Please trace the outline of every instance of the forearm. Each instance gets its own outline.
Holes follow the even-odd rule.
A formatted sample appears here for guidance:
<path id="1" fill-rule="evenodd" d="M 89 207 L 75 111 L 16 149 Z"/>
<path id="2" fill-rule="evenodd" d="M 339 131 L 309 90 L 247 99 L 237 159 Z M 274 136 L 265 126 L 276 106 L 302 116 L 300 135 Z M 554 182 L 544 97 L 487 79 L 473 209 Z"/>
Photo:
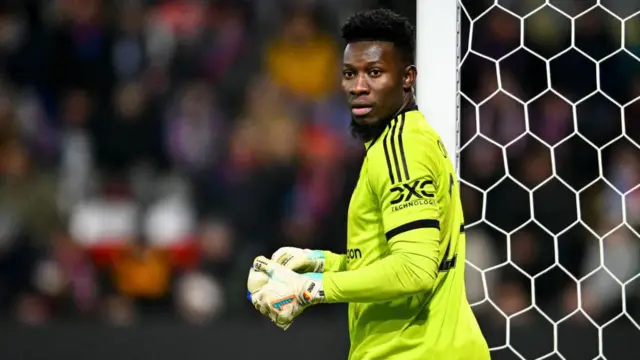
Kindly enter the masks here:
<path id="1" fill-rule="evenodd" d="M 333 272 L 341 272 L 346 270 L 346 254 L 336 254 L 332 252 L 328 251 L 322 251 L 325 257 L 324 268 L 324 273 Z"/>
<path id="2" fill-rule="evenodd" d="M 434 284 L 438 270 L 438 239 L 433 237 L 430 241 L 423 238 L 414 240 L 408 239 L 402 240 L 395 246 L 397 250 L 387 257 L 368 266 L 356 270 L 330 273 L 323 275 L 323 281 L 326 301 L 330 303 L 351 302 L 380 302 L 393 300 L 399 298 L 430 291 Z"/>

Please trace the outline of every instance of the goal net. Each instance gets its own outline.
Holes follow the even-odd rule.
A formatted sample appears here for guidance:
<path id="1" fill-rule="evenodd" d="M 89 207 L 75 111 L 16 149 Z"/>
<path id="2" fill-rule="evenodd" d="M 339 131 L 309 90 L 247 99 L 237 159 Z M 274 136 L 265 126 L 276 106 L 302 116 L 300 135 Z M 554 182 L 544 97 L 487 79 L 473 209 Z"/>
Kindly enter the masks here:
<path id="1" fill-rule="evenodd" d="M 460 53 L 459 124 L 459 172 L 467 226 L 467 293 L 492 350 L 492 359 L 640 359 L 640 1 L 634 0 L 459 0 Z"/>

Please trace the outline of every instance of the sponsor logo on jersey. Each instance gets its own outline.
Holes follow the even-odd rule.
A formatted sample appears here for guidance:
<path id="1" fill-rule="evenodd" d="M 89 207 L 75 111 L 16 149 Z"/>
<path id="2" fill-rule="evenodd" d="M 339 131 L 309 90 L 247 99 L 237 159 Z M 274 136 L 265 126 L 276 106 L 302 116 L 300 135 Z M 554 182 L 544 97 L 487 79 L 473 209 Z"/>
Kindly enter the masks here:
<path id="1" fill-rule="evenodd" d="M 349 249 L 348 249 L 346 254 L 347 258 L 348 261 L 362 258 L 362 253 L 360 249 L 358 248 L 351 248 Z"/>
<path id="2" fill-rule="evenodd" d="M 392 212 L 394 212 L 418 206 L 428 206 L 435 205 L 435 200 L 431 199 L 421 199 L 417 200 L 414 200 L 397 205 L 395 205 L 391 207 Z"/>
<path id="3" fill-rule="evenodd" d="M 435 194 L 431 191 L 433 186 L 433 180 L 419 179 L 408 183 L 400 184 L 391 188 L 390 190 L 392 194 L 393 198 L 390 202 L 392 206 L 392 211 L 396 211 L 416 206 L 427 206 L 435 204 Z"/>

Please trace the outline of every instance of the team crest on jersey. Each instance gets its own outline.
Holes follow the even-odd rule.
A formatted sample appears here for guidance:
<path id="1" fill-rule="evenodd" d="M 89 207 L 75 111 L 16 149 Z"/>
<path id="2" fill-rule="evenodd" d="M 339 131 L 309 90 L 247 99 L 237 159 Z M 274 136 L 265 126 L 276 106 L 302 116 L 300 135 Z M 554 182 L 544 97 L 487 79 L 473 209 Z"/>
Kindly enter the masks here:
<path id="1" fill-rule="evenodd" d="M 444 145 L 440 139 L 438 139 L 437 143 L 439 148 L 442 153 L 443 157 L 446 158 L 448 157 L 448 154 L 446 149 Z"/>

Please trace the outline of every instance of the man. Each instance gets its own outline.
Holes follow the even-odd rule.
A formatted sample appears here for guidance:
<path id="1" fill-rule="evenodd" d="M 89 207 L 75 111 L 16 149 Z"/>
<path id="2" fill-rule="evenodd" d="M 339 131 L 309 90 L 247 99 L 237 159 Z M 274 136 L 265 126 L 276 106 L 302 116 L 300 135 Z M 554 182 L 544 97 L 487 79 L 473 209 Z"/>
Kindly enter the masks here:
<path id="1" fill-rule="evenodd" d="M 269 281 L 250 297 L 256 308 L 284 329 L 309 305 L 349 302 L 350 360 L 380 359 L 481 360 L 490 359 L 488 348 L 466 298 L 464 282 L 465 236 L 458 184 L 453 165 L 438 135 L 417 109 L 413 90 L 417 72 L 414 62 L 415 30 L 405 18 L 386 10 L 376 10 L 356 14 L 342 27 L 342 35 L 347 44 L 344 53 L 342 84 L 352 111 L 352 133 L 364 142 L 367 151 L 348 211 L 347 250 L 345 254 L 286 247 L 278 250 L 270 259 L 259 257 L 254 261 L 254 269 L 269 274 Z"/>

